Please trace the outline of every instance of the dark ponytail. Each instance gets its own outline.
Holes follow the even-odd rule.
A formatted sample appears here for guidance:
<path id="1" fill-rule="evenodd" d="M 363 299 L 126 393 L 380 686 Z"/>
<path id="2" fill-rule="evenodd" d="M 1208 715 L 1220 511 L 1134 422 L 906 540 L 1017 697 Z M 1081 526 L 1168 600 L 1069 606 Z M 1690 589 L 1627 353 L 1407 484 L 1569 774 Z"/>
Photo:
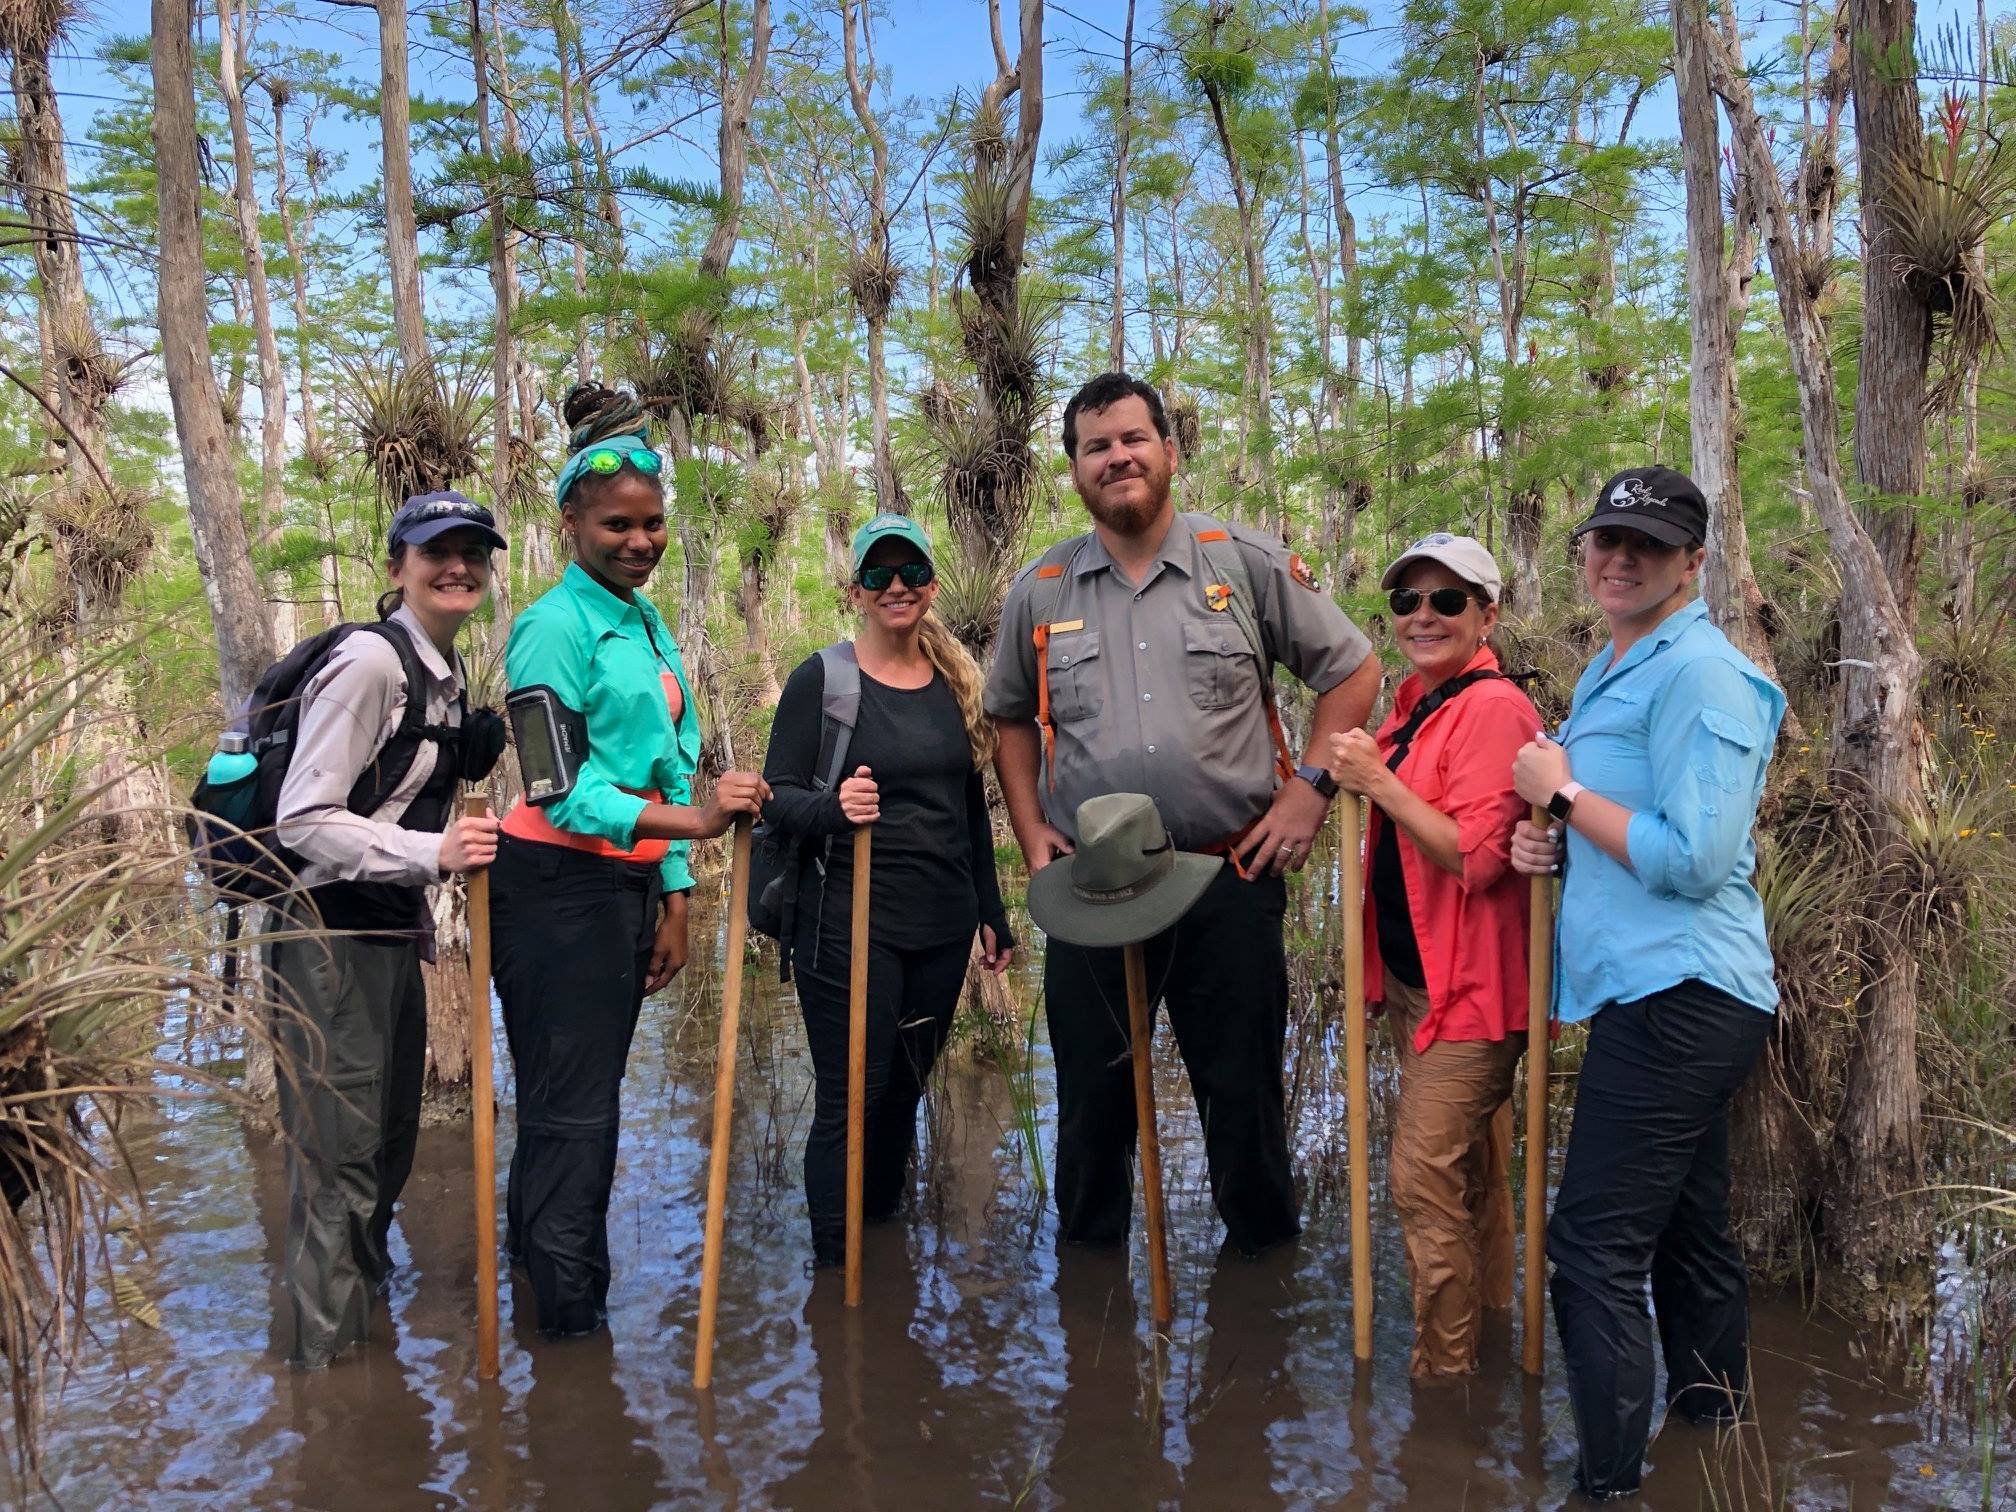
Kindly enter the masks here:
<path id="1" fill-rule="evenodd" d="M 640 403 L 633 393 L 611 389 L 598 382 L 583 382 L 571 386 L 563 399 L 562 413 L 569 430 L 570 451 L 578 451 L 610 437 L 644 432 L 647 422 Z"/>
<path id="2" fill-rule="evenodd" d="M 375 606 L 377 617 L 382 623 L 403 606 L 403 588 L 395 587 L 379 595 Z M 407 553 L 407 544 L 403 541 L 388 552 L 388 563 L 395 564 L 403 561 Z"/>

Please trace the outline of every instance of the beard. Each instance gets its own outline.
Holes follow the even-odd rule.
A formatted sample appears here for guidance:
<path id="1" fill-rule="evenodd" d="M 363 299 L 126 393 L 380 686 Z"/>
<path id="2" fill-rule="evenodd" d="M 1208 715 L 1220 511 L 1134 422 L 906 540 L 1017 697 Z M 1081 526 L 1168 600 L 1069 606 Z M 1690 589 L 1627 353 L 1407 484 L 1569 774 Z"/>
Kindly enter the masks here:
<path id="1" fill-rule="evenodd" d="M 1117 498 L 1109 497 L 1102 485 L 1088 494 L 1081 494 L 1089 512 L 1097 523 L 1122 536 L 1138 535 L 1154 522 L 1168 505 L 1170 497 L 1170 477 L 1165 473 L 1147 472 L 1139 475 L 1147 484 L 1146 495 Z"/>

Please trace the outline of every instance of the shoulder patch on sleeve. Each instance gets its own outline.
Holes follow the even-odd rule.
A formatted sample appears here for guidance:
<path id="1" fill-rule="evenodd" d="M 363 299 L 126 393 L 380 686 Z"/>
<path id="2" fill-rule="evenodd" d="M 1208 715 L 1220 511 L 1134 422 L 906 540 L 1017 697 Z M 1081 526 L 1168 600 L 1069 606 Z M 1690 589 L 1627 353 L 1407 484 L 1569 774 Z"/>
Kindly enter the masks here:
<path id="1" fill-rule="evenodd" d="M 1289 572 L 1292 579 L 1302 587 L 1311 591 L 1319 591 L 1319 585 L 1314 573 L 1304 558 L 1298 553 L 1290 552 L 1288 560 Z"/>

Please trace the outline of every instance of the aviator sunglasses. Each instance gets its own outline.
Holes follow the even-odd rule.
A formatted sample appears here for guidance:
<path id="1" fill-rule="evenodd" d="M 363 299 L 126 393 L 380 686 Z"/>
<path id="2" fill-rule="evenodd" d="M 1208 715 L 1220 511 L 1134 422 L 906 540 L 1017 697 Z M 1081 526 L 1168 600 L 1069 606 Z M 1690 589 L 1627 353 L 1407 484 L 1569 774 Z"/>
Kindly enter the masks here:
<path id="1" fill-rule="evenodd" d="M 911 589 L 920 589 L 935 580 L 935 570 L 929 562 L 913 561 L 895 565 L 874 565 L 861 568 L 856 578 L 861 587 L 872 593 L 879 593 L 888 589 L 895 578 L 899 576 L 904 584 Z"/>
<path id="2" fill-rule="evenodd" d="M 607 476 L 617 473 L 626 461 L 648 476 L 657 476 L 662 468 L 662 457 L 655 450 L 640 447 L 626 450 L 610 447 L 598 447 L 586 453 L 583 462 L 588 470 L 598 475 Z"/>
<path id="3" fill-rule="evenodd" d="M 1437 615 L 1447 618 L 1458 618 L 1473 601 L 1472 595 L 1460 588 L 1440 588 L 1425 594 L 1416 589 L 1401 587 L 1391 591 L 1388 602 L 1391 612 L 1397 617 L 1404 617 L 1417 611 L 1424 599 Z"/>

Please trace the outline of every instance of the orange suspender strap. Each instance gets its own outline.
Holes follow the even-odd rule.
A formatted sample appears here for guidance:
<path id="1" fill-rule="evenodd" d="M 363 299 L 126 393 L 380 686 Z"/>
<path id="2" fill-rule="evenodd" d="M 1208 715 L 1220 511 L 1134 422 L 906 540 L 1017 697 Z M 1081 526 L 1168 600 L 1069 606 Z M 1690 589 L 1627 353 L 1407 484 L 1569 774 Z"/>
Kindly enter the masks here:
<path id="1" fill-rule="evenodd" d="M 1240 858 L 1240 850 L 1259 822 L 1257 821 L 1217 844 L 1203 847 L 1200 853 L 1210 855 L 1220 855 L 1226 858 L 1238 878 L 1243 881 L 1252 881 L 1252 875 Z"/>
<path id="2" fill-rule="evenodd" d="M 1276 773 L 1283 783 L 1295 776 L 1297 766 L 1290 751 L 1273 692 L 1271 680 L 1272 668 L 1263 666 L 1261 670 L 1262 682 L 1262 696 L 1276 753 Z M 1200 544 L 1231 541 L 1230 533 L 1222 527 L 1197 531 L 1194 538 Z M 1256 656 L 1261 654 L 1260 647 L 1255 646 Z"/>
<path id="3" fill-rule="evenodd" d="M 1043 737 L 1046 775 L 1049 789 L 1055 791 L 1055 728 L 1050 712 L 1047 673 L 1047 655 L 1050 627 L 1048 622 L 1037 622 L 1033 629 L 1032 638 L 1036 653 L 1036 677 L 1038 693 L 1037 721 Z M 1035 576 L 1040 580 L 1062 578 L 1065 568 L 1061 565 L 1038 565 Z"/>

